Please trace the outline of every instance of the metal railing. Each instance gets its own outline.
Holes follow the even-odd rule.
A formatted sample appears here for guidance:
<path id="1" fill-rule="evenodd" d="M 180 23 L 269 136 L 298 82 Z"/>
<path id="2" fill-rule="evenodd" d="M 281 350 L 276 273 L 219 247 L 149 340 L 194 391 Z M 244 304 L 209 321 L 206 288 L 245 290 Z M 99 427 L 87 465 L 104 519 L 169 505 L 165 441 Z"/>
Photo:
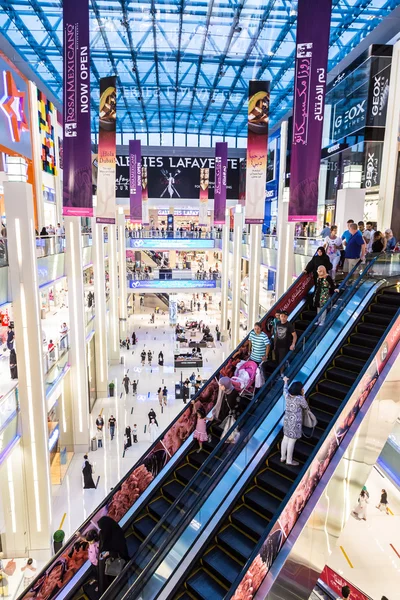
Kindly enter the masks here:
<path id="1" fill-rule="evenodd" d="M 169 231 L 160 229 L 156 230 L 125 230 L 125 237 L 133 239 L 137 238 L 148 239 L 158 239 L 162 238 L 171 239 L 213 239 L 216 237 L 215 232 L 201 230 L 201 232 L 197 231 L 185 230 L 181 231 L 180 229 Z"/>

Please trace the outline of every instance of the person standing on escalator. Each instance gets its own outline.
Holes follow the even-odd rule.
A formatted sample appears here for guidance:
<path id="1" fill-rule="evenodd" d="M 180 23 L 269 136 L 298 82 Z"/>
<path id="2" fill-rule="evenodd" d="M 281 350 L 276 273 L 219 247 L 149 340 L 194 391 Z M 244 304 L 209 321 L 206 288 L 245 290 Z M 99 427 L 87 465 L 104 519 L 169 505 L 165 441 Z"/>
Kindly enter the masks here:
<path id="1" fill-rule="evenodd" d="M 325 305 L 336 290 L 334 288 L 334 283 L 331 277 L 327 273 L 325 267 L 319 266 L 317 271 L 318 277 L 315 286 L 314 301 L 314 305 L 316 308 L 318 314 L 323 309 Z M 318 325 L 323 326 L 327 314 L 325 310 L 318 321 Z"/>
<path id="2" fill-rule="evenodd" d="M 314 281 L 316 284 L 317 276 L 317 271 L 319 266 L 324 266 L 328 272 L 332 269 L 332 264 L 327 254 L 326 253 L 325 248 L 321 246 L 318 248 L 316 253 L 306 266 L 303 272 L 307 274 L 313 273 Z"/>
<path id="3" fill-rule="evenodd" d="M 289 351 L 293 351 L 297 340 L 297 335 L 293 323 L 288 321 L 288 313 L 284 309 L 280 314 L 280 322 L 276 326 L 276 335 L 274 341 L 274 347 L 275 359 L 278 364 L 282 363 Z M 281 374 L 284 371 L 285 365 L 281 366 Z"/>
<path id="4" fill-rule="evenodd" d="M 284 389 L 283 391 L 286 403 L 283 430 L 284 435 L 281 445 L 281 462 L 286 462 L 286 464 L 293 466 L 298 466 L 298 462 L 293 460 L 293 454 L 296 441 L 302 437 L 303 415 L 303 409 L 307 410 L 309 407 L 304 395 L 304 391 L 302 383 L 298 381 L 293 382 L 289 388 L 288 384 L 289 378 L 284 377 Z"/>

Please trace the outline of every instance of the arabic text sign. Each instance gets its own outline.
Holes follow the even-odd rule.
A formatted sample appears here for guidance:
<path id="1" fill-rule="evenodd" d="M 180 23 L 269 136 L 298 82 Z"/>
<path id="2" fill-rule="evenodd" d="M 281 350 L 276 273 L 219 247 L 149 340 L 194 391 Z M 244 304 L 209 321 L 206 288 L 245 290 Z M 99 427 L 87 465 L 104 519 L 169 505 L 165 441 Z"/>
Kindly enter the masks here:
<path id="1" fill-rule="evenodd" d="M 96 219 L 96 223 L 107 223 L 111 224 L 115 223 L 116 201 L 115 183 L 116 169 L 116 76 L 100 78 L 100 96 L 99 129 L 98 170 Z"/>
<path id="2" fill-rule="evenodd" d="M 215 178 L 214 201 L 214 224 L 225 224 L 225 216 L 227 192 L 227 181 L 228 159 L 228 144 L 225 142 L 216 142 L 215 167 Z"/>
<path id="3" fill-rule="evenodd" d="M 133 223 L 142 223 L 142 173 L 141 150 L 141 144 L 140 140 L 130 140 L 129 145 L 130 167 L 130 218 Z"/>

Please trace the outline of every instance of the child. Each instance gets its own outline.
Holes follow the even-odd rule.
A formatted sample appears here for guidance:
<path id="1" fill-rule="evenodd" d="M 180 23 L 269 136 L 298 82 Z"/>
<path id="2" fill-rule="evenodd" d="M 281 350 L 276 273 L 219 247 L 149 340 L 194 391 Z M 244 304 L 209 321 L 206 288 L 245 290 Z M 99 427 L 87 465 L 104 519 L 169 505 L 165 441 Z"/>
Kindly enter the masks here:
<path id="1" fill-rule="evenodd" d="M 132 382 L 133 395 L 135 395 L 137 392 L 137 382 L 138 381 L 134 380 Z"/>
<path id="2" fill-rule="evenodd" d="M 133 442 L 136 443 L 138 442 L 137 437 L 137 424 L 134 424 L 132 430 L 132 432 Z"/>
<path id="3" fill-rule="evenodd" d="M 207 421 L 211 420 L 213 419 L 207 419 L 205 411 L 203 407 L 199 407 L 196 412 L 197 417 L 196 428 L 194 432 L 193 437 L 197 440 L 199 444 L 199 448 L 197 451 L 198 454 L 202 450 L 203 446 L 203 442 L 208 441 L 208 436 L 206 428 Z"/>

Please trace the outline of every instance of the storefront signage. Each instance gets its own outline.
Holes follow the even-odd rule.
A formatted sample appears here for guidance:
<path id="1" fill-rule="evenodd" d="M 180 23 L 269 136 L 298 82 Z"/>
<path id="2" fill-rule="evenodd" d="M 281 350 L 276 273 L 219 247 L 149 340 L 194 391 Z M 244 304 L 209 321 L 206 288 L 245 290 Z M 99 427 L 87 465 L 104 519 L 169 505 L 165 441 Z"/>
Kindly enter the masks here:
<path id="1" fill-rule="evenodd" d="M 365 187 L 367 191 L 380 185 L 381 167 L 383 144 L 378 142 L 365 142 Z"/>
<path id="2" fill-rule="evenodd" d="M 140 140 L 131 140 L 129 143 L 130 169 L 130 220 L 134 223 L 142 223 L 142 172 L 141 149 L 141 144 Z"/>
<path id="3" fill-rule="evenodd" d="M 161 238 L 163 239 L 145 238 L 141 239 L 129 238 L 127 241 L 127 247 L 135 249 L 140 249 L 171 250 L 204 249 L 211 249 L 215 247 L 215 243 L 213 239 L 187 239 Z"/>
<path id="4" fill-rule="evenodd" d="M 370 87 L 369 94 L 369 104 L 367 125 L 374 127 L 384 127 L 386 123 L 387 112 L 389 93 L 391 70 L 391 57 L 377 57 L 371 61 Z"/>
<path id="5" fill-rule="evenodd" d="M 250 81 L 249 86 L 248 109 L 248 135 L 246 169 L 246 195 L 245 224 L 261 224 L 264 222 L 265 200 L 265 189 L 267 173 L 268 135 L 270 92 L 270 82 L 266 81 Z"/>
<path id="6" fill-rule="evenodd" d="M 28 95 L 28 82 L 6 57 L 0 51 L 0 144 L 6 148 L 10 149 L 28 158 L 32 157 L 30 130 L 30 119 Z"/>
<path id="7" fill-rule="evenodd" d="M 116 170 L 116 112 L 117 108 L 116 87 L 116 76 L 100 78 L 99 133 L 98 162 L 97 193 L 96 223 L 115 224 L 116 200 L 115 184 Z"/>
<path id="8" fill-rule="evenodd" d="M 199 289 L 214 289 L 218 286 L 216 280 L 136 280 L 129 280 L 129 287 L 132 289 L 154 289 L 158 288 L 175 289 L 190 289 L 194 288 Z"/>
<path id="9" fill-rule="evenodd" d="M 214 198 L 214 225 L 225 224 L 225 216 L 227 193 L 228 154 L 228 144 L 225 142 L 217 142 L 215 150 L 215 175 Z"/>
<path id="10" fill-rule="evenodd" d="M 64 0 L 63 7 L 64 48 L 63 53 L 64 62 L 63 111 L 64 134 L 63 147 L 63 215 L 68 216 L 89 217 L 93 216 L 92 193 L 91 134 L 90 107 L 90 51 L 89 28 L 89 11 L 88 0 L 82 0 L 78 3 L 74 0 Z"/>
<path id="11" fill-rule="evenodd" d="M 298 5 L 293 121 L 293 127 L 290 186 L 289 222 L 303 221 L 315 222 L 317 218 L 318 196 L 318 185 L 320 166 L 327 69 L 332 0 L 299 0 Z"/>

